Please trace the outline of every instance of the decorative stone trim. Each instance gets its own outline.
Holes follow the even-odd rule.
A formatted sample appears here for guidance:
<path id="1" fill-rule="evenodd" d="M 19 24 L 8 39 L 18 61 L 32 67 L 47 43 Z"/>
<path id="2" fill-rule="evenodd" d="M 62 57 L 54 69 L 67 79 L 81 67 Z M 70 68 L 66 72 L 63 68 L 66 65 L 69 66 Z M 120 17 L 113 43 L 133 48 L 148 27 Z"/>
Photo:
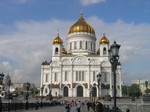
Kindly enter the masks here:
<path id="1" fill-rule="evenodd" d="M 52 88 L 59 88 L 59 85 L 61 84 L 52 84 L 52 86 L 51 84 Z"/>

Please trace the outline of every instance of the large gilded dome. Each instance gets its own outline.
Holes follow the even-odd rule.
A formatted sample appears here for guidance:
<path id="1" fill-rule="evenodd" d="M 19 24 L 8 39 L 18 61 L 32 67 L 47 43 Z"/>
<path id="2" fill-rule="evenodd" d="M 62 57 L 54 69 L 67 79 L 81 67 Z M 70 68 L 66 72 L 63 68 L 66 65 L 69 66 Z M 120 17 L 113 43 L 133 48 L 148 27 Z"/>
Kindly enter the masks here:
<path id="1" fill-rule="evenodd" d="M 95 35 L 95 31 L 93 27 L 88 24 L 85 20 L 82 15 L 84 14 L 81 14 L 81 15 L 77 22 L 72 25 L 69 30 L 68 33 L 69 34 L 77 32 L 82 32 L 91 33 Z"/>
<path id="2" fill-rule="evenodd" d="M 63 42 L 61 38 L 60 39 L 59 34 L 57 34 L 57 37 L 53 40 L 53 44 L 62 44 Z"/>
<path id="3" fill-rule="evenodd" d="M 102 35 L 104 36 L 100 39 L 99 44 L 109 44 L 109 41 L 105 35 L 105 34 Z"/>

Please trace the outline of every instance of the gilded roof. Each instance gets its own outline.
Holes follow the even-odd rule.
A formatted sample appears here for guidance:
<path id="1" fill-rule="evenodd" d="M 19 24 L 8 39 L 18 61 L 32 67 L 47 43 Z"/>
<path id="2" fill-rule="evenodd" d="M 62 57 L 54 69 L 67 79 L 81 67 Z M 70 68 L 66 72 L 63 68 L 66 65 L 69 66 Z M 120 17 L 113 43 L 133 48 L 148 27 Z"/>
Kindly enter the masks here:
<path id="1" fill-rule="evenodd" d="M 60 39 L 59 34 L 57 34 L 57 37 L 53 40 L 53 44 L 62 44 L 63 42 L 61 38 Z"/>
<path id="2" fill-rule="evenodd" d="M 105 34 L 102 35 L 104 36 L 100 39 L 99 44 L 104 44 L 102 43 L 106 44 L 109 44 L 109 41 L 105 35 Z"/>
<path id="3" fill-rule="evenodd" d="M 63 46 L 62 50 L 62 54 L 67 54 L 67 52 L 65 48 Z"/>
<path id="4" fill-rule="evenodd" d="M 89 25 L 83 17 L 82 15 L 84 14 L 81 14 L 81 15 L 77 22 L 72 25 L 69 30 L 68 33 L 69 34 L 77 32 L 84 32 L 91 33 L 95 35 L 95 31 L 93 27 Z"/>

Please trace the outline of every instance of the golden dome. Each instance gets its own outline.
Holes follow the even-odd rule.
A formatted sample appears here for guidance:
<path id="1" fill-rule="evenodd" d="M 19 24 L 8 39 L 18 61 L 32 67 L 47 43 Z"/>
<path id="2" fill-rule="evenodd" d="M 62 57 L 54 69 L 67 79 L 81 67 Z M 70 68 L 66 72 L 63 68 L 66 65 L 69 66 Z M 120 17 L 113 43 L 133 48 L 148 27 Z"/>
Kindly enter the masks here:
<path id="1" fill-rule="evenodd" d="M 91 27 L 85 20 L 82 15 L 83 15 L 81 12 L 81 15 L 77 22 L 72 25 L 69 30 L 68 33 L 69 34 L 76 32 L 84 32 L 91 33 L 95 35 L 95 31 L 93 27 L 92 29 L 92 25 Z"/>
<path id="2" fill-rule="evenodd" d="M 53 40 L 53 44 L 62 44 L 63 42 L 59 36 L 59 34 L 57 34 L 57 37 Z"/>
<path id="3" fill-rule="evenodd" d="M 106 44 L 109 44 L 109 41 L 105 35 L 105 34 L 102 35 L 104 36 L 100 39 L 99 44 L 104 44 L 102 43 Z"/>
<path id="4" fill-rule="evenodd" d="M 62 50 L 62 54 L 67 54 L 67 52 L 65 48 L 63 46 Z"/>

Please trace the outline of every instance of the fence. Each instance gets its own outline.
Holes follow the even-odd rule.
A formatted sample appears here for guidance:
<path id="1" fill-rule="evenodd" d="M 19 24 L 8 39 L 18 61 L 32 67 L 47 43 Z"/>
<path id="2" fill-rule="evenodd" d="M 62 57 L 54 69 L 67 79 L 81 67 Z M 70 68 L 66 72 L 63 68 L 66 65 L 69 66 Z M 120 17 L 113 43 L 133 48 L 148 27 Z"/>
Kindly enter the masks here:
<path id="1" fill-rule="evenodd" d="M 20 102 L 22 103 L 2 103 L 2 112 L 14 110 L 14 111 L 18 110 L 22 111 L 20 110 L 34 109 L 35 109 L 35 103 L 24 103 Z M 47 106 L 50 106 L 59 105 L 59 102 L 54 102 L 48 103 L 50 102 L 45 102 L 41 103 L 43 104 L 39 103 L 39 107 L 43 108 Z"/>

